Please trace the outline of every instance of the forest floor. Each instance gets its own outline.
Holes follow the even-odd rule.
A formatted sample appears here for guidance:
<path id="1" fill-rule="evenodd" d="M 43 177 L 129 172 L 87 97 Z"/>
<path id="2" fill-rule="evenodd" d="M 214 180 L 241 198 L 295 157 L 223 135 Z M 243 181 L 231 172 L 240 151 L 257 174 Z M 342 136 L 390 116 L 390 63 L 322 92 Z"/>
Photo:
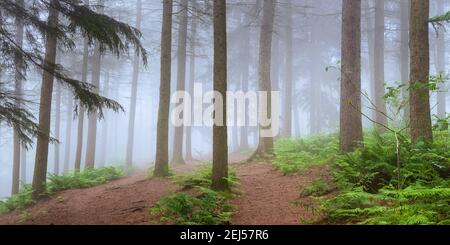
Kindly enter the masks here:
<path id="1" fill-rule="evenodd" d="M 168 179 L 148 178 L 145 171 L 135 173 L 127 177 L 91 188 L 62 191 L 44 199 L 23 211 L 16 211 L 0 216 L 0 224 L 52 224 L 56 225 L 73 224 L 153 224 L 157 223 L 149 214 L 149 209 L 158 201 L 161 196 L 179 191 L 183 188 Z M 264 162 L 246 163 L 240 163 L 246 158 L 240 154 L 229 158 L 236 170 L 240 183 L 237 197 L 231 200 L 231 204 L 235 207 L 235 213 L 232 220 L 232 224 L 274 224 L 301 224 L 305 220 L 315 218 L 313 213 L 303 206 L 293 204 L 294 200 L 309 203 L 312 202 L 300 196 L 302 189 L 317 178 L 330 177 L 323 165 L 310 168 L 300 173 L 289 175 L 284 175 L 278 171 L 269 163 Z M 181 165 L 174 168 L 174 173 L 181 173 L 194 170 L 198 166 L 197 162 L 186 165 Z"/>

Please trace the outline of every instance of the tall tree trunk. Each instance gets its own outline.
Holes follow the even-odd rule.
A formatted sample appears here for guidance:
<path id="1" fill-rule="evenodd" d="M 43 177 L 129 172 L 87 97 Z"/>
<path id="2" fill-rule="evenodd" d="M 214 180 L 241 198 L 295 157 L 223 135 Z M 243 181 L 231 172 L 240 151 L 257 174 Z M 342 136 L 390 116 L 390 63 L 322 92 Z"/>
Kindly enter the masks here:
<path id="1" fill-rule="evenodd" d="M 262 92 L 267 92 L 267 108 L 266 108 L 268 118 L 272 117 L 271 108 L 271 53 L 274 18 L 275 8 L 275 4 L 273 0 L 267 0 L 263 2 L 263 13 L 261 29 L 260 35 L 259 68 L 259 90 Z M 263 156 L 266 154 L 273 154 L 273 137 L 263 137 L 260 132 L 259 140 L 259 144 L 258 148 L 254 154 L 251 159 L 257 156 Z M 271 128 L 265 128 L 260 125 L 260 131 Z"/>
<path id="2" fill-rule="evenodd" d="M 32 186 L 34 191 L 32 196 L 37 199 L 41 194 L 45 192 L 47 171 L 48 152 L 50 132 L 51 110 L 53 86 L 54 75 L 57 44 L 57 37 L 55 33 L 49 32 L 46 36 L 46 50 L 44 64 L 45 70 L 43 71 L 40 100 L 39 113 L 39 125 L 41 132 L 37 137 L 36 152 L 35 166 Z M 55 28 L 58 23 L 59 12 L 54 8 L 50 6 L 49 8 L 49 14 L 47 22 L 50 27 Z M 52 0 L 50 4 L 53 6 L 57 6 L 60 2 L 57 0 Z"/>
<path id="3" fill-rule="evenodd" d="M 88 126 L 87 146 L 86 153 L 85 168 L 90 169 L 94 168 L 95 164 L 96 151 L 97 131 L 98 113 L 97 109 L 95 109 L 89 113 Z M 101 56 L 100 43 L 96 42 L 92 60 L 93 64 L 92 69 L 92 84 L 94 87 L 93 92 L 98 93 L 99 89 L 101 73 Z M 97 1 L 99 13 L 103 13 L 103 6 L 104 0 L 99 0 Z"/>
<path id="4" fill-rule="evenodd" d="M 375 126 L 379 132 L 384 132 L 385 128 L 379 124 L 387 125 L 386 108 L 386 104 L 383 98 L 385 94 L 385 89 L 384 85 L 385 81 L 384 76 L 384 57 L 385 43 L 384 45 L 385 32 L 384 9 L 385 7 L 384 0 L 375 0 L 375 30 L 374 39 L 375 37 L 374 46 L 375 53 L 374 60 L 375 60 L 374 64 L 375 86 L 374 84 L 375 92 L 375 104 L 376 108 L 375 116 L 375 120 L 377 123 Z"/>
<path id="5" fill-rule="evenodd" d="M 293 81 L 293 29 L 292 27 L 293 23 L 292 4 L 291 0 L 288 0 L 286 8 L 286 22 L 285 33 L 286 37 L 285 52 L 285 59 L 286 65 L 285 69 L 286 76 L 285 85 L 284 108 L 285 108 L 284 113 L 285 113 L 283 123 L 284 121 L 283 130 L 283 137 L 292 137 L 292 113 Z"/>
<path id="6" fill-rule="evenodd" d="M 19 128 L 15 128 L 13 135 L 13 168 L 12 185 L 12 189 L 11 194 L 15 194 L 18 193 L 20 185 L 20 178 L 21 144 L 18 132 Z M 23 75 L 23 60 L 20 54 L 16 54 L 14 64 L 15 62 L 15 96 L 17 97 L 18 101 L 17 107 L 21 108 L 21 101 L 23 93 L 22 83 Z M 21 17 L 16 17 L 15 23 L 16 29 L 16 43 L 18 47 L 23 47 L 23 40 L 24 30 L 23 21 Z M 24 7 L 24 0 L 17 0 L 17 4 L 22 7 Z"/>
<path id="7" fill-rule="evenodd" d="M 197 17 L 193 15 L 191 21 L 190 54 L 190 58 L 189 65 L 190 63 L 189 72 L 189 94 L 193 95 L 194 91 L 194 87 L 196 75 L 196 57 L 197 23 Z M 186 128 L 186 160 L 189 161 L 193 160 L 192 149 L 192 129 L 194 129 L 190 126 Z M 197 6 L 194 0 L 194 4 L 193 6 L 195 12 L 196 10 Z M 191 111 L 195 110 L 194 109 L 193 102 L 191 106 Z"/>
<path id="8" fill-rule="evenodd" d="M 341 80 L 340 118 L 340 149 L 345 152 L 351 151 L 357 147 L 363 139 L 361 109 L 361 0 L 343 0 L 342 7 L 342 49 L 341 53 L 342 57 Z"/>
<path id="9" fill-rule="evenodd" d="M 100 154 L 100 158 L 99 162 L 101 167 L 105 166 L 106 164 L 107 159 L 106 157 L 107 153 L 108 141 L 108 122 L 110 118 L 108 112 L 105 112 L 105 117 L 103 121 L 102 132 L 101 150 Z M 108 98 L 109 94 L 110 82 L 110 71 L 108 68 L 105 73 L 106 73 L 106 77 L 104 82 L 103 95 L 104 97 Z"/>
<path id="10" fill-rule="evenodd" d="M 132 167 L 133 156 L 134 140 L 134 131 L 136 112 L 136 108 L 137 92 L 140 62 L 140 53 L 135 53 L 133 69 L 132 82 L 131 92 L 130 113 L 128 129 L 128 140 L 127 144 L 126 163 L 128 168 Z M 137 1 L 136 29 L 141 29 L 142 11 L 142 4 L 141 0 Z"/>
<path id="11" fill-rule="evenodd" d="M 67 90 L 67 96 L 66 127 L 65 143 L 64 158 L 64 162 L 63 173 L 67 173 L 69 170 L 69 166 L 71 150 L 71 146 L 72 128 L 72 124 L 73 118 L 72 114 L 73 106 L 73 98 L 71 93 L 70 90 Z"/>
<path id="12" fill-rule="evenodd" d="M 84 120 L 85 111 L 83 105 L 79 102 L 78 109 L 78 116 L 77 137 L 77 141 L 75 161 L 74 168 L 76 172 L 79 172 L 81 168 L 81 161 L 83 145 Z M 88 64 L 89 52 L 89 48 L 88 39 L 84 38 L 83 58 L 82 65 L 82 69 L 81 73 L 82 77 L 81 79 L 83 83 L 87 83 Z M 85 0 L 85 5 L 89 5 L 89 0 Z"/>
<path id="13" fill-rule="evenodd" d="M 243 18 L 241 38 L 242 65 L 241 76 L 241 86 L 242 92 L 247 93 L 249 89 L 249 79 L 250 57 L 250 42 L 251 28 L 247 25 L 249 25 L 249 17 L 244 13 L 242 17 Z M 249 120 L 248 111 L 248 104 L 246 100 L 244 109 L 246 113 L 243 115 L 241 115 L 245 121 L 244 126 L 240 126 L 240 142 L 239 144 L 241 149 L 245 149 L 249 148 L 248 135 L 248 127 L 246 126 Z"/>
<path id="14" fill-rule="evenodd" d="M 226 15 L 226 0 L 214 0 L 213 13 L 214 11 L 214 80 L 214 90 L 220 93 L 224 102 L 226 101 L 227 83 L 227 48 Z M 223 113 L 223 125 L 218 125 L 215 123 L 213 127 L 213 159 L 212 182 L 212 188 L 216 190 L 225 190 L 229 188 L 227 179 L 228 177 L 228 153 L 226 117 L 226 103 L 223 103 L 222 108 L 217 108 L 218 104 L 216 104 L 216 111 L 220 111 L 222 109 Z"/>
<path id="15" fill-rule="evenodd" d="M 56 84 L 55 105 L 55 122 L 54 126 L 55 138 L 60 141 L 60 132 L 61 112 L 61 83 L 59 80 Z M 57 141 L 54 145 L 54 174 L 57 175 L 59 174 L 60 154 L 60 146 L 58 142 Z"/>
<path id="16" fill-rule="evenodd" d="M 409 48 L 409 24 L 410 0 L 401 0 L 400 3 L 400 13 L 401 17 L 400 32 L 401 30 L 400 37 L 400 43 L 401 47 L 400 52 L 400 64 L 401 80 L 404 85 L 409 84 L 409 65 L 410 61 Z M 410 110 L 408 102 L 403 110 L 404 114 L 403 118 L 405 122 L 409 122 L 409 112 Z M 402 97 L 406 100 L 409 96 L 409 92 L 406 85 L 402 90 Z"/>
<path id="17" fill-rule="evenodd" d="M 186 64 L 186 51 L 188 19 L 188 0 L 181 0 L 180 4 L 179 17 L 178 42 L 178 47 L 177 54 L 178 58 L 177 71 L 177 91 L 185 91 Z M 183 153 L 183 142 L 184 126 L 175 126 L 173 153 L 172 164 L 184 164 Z"/>
<path id="18" fill-rule="evenodd" d="M 432 128 L 430 107 L 429 94 L 429 90 L 426 85 L 429 83 L 429 31 L 428 27 L 429 9 L 429 1 L 417 0 L 412 0 L 411 3 L 410 30 L 410 52 L 411 56 L 410 67 L 410 84 L 413 86 L 410 89 L 410 121 L 412 142 L 416 142 L 421 138 L 427 141 L 431 142 L 433 138 L 432 135 Z M 424 86 L 416 86 L 419 84 Z"/>
<path id="19" fill-rule="evenodd" d="M 316 36 L 316 31 L 312 29 L 312 37 L 310 41 L 311 48 L 309 53 L 311 62 L 311 69 L 310 84 L 311 88 L 310 105 L 310 119 L 309 123 L 310 131 L 310 135 L 314 135 L 320 133 L 322 124 L 321 117 L 321 85 L 322 84 L 321 77 L 320 58 L 317 52 L 318 48 L 316 42 L 320 42 Z"/>
<path id="20" fill-rule="evenodd" d="M 26 147 L 22 145 L 21 154 L 21 161 L 20 172 L 20 176 L 21 188 L 25 188 L 24 187 L 27 182 L 27 151 Z"/>
<path id="21" fill-rule="evenodd" d="M 156 154 L 154 176 L 159 177 L 164 177 L 169 175 L 169 168 L 168 164 L 169 158 L 168 145 L 169 123 L 170 96 L 171 84 L 171 71 L 172 23 L 173 0 L 163 0 L 163 15 L 161 37 L 161 50 L 160 83 L 159 108 L 158 111 L 157 134 L 156 143 Z"/>
<path id="22" fill-rule="evenodd" d="M 374 47 L 375 47 L 374 41 L 375 43 L 374 30 L 374 19 L 372 15 L 372 9 L 371 0 L 367 0 L 363 1 L 364 4 L 364 8 L 366 9 L 365 16 L 365 26 L 367 34 L 366 33 L 367 38 L 368 54 L 368 78 L 370 86 L 370 90 L 371 100 L 375 102 L 375 74 L 374 70 L 375 62 L 375 51 Z M 375 118 L 375 111 L 373 114 Z"/>
<path id="23" fill-rule="evenodd" d="M 446 71 L 446 39 L 445 37 L 446 33 L 444 29 L 440 28 L 437 38 L 436 43 L 436 72 L 444 75 L 448 75 Z M 437 116 L 441 118 L 446 118 L 446 95 L 445 86 L 441 86 L 437 94 Z M 443 0 L 438 0 L 437 4 L 439 10 L 445 9 L 444 2 Z"/>

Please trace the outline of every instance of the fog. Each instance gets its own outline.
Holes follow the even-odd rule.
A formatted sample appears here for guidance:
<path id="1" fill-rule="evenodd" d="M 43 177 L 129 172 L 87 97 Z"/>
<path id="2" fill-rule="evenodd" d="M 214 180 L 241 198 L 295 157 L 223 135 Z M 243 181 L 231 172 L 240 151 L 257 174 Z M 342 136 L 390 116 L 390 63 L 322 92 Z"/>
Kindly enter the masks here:
<path id="1" fill-rule="evenodd" d="M 293 42 L 293 70 L 292 131 L 294 136 L 301 137 L 314 134 L 336 132 L 339 126 L 339 98 L 340 78 L 339 63 L 341 59 L 341 0 L 296 0 L 292 2 L 293 20 L 292 26 Z M 134 128 L 133 166 L 142 169 L 150 168 L 155 160 L 156 148 L 156 130 L 159 101 L 160 67 L 160 49 L 162 6 L 161 1 L 142 1 L 142 42 L 148 53 L 148 64 L 140 64 L 136 101 L 136 114 Z M 97 125 L 95 161 L 95 166 L 123 165 L 126 161 L 134 53 L 132 49 L 128 54 L 119 57 L 107 52 L 102 53 L 100 94 L 120 103 L 125 111 L 107 111 Z M 228 37 L 228 91 L 241 90 L 244 83 L 248 84 L 249 91 L 258 90 L 259 33 L 260 29 L 261 7 L 257 2 L 249 0 L 241 1 L 228 1 L 227 27 Z M 213 89 L 213 33 L 210 1 L 197 1 L 200 11 L 189 10 L 189 17 L 185 88 L 190 86 L 190 43 L 195 39 L 196 46 L 194 79 L 196 83 L 201 83 L 205 92 Z M 59 142 L 49 145 L 48 172 L 54 173 L 55 152 L 59 143 L 59 166 L 61 172 L 67 158 L 70 171 L 74 168 L 77 139 L 78 116 L 74 113 L 78 110 L 71 93 L 65 86 L 61 86 L 60 129 Z M 400 51 L 403 45 L 400 41 L 401 30 L 400 7 L 401 0 L 385 0 L 385 48 L 384 55 L 385 80 L 388 87 L 401 80 Z M 272 47 L 272 89 L 280 91 L 280 120 L 282 125 L 285 105 L 283 100 L 286 89 L 286 22 L 287 0 L 277 0 Z M 374 1 L 363 1 L 362 20 L 362 89 L 372 99 L 374 92 L 371 80 L 372 72 L 371 66 L 374 52 L 369 44 L 374 35 Z M 13 152 L 13 130 L 5 124 L 0 124 L 0 198 L 7 197 L 11 192 Z M 192 153 L 195 160 L 211 161 L 212 143 L 212 127 L 192 127 Z M 106 0 L 104 12 L 134 27 L 136 20 L 136 0 Z M 39 98 L 42 75 L 38 69 L 29 69 L 24 84 L 24 97 L 31 102 L 26 105 L 38 119 Z M 83 39 L 77 39 L 75 51 L 66 52 L 61 46 L 57 58 L 73 77 L 80 79 L 83 56 Z M 172 50 L 172 76 L 171 93 L 175 92 L 177 80 L 177 51 L 179 18 L 178 3 L 175 3 Z M 245 151 L 240 144 L 240 127 L 229 127 L 228 141 L 230 154 L 237 151 Z M 34 169 L 35 149 L 34 143 L 25 153 L 26 169 L 26 183 L 31 183 Z M 430 26 L 431 73 L 435 74 L 437 32 Z M 56 103 L 57 83 L 54 83 L 51 130 L 52 137 L 56 137 Z M 249 148 L 255 148 L 258 143 L 257 127 L 247 127 Z M 81 163 L 83 168 L 86 154 L 88 118 L 85 116 Z M 431 0 L 431 16 L 441 14 L 450 6 L 450 1 L 445 1 L 445 9 L 437 9 L 437 0 Z M 174 145 L 174 126 L 169 125 L 169 159 Z M 192 19 L 197 19 L 198 25 L 196 38 L 190 35 Z M 89 50 L 88 81 L 92 78 L 92 46 Z M 4 81 L 11 80 L 14 74 L 5 70 L 1 76 Z M 245 35 L 249 36 L 250 43 L 248 51 L 242 48 Z M 243 81 L 242 70 L 247 65 L 249 73 L 248 80 Z M 436 112 L 436 94 L 432 94 L 431 101 L 434 115 Z M 363 99 L 363 112 L 371 116 L 372 112 L 364 106 L 370 101 Z M 243 63 L 245 51 L 249 52 L 249 64 Z M 373 127 L 372 123 L 364 118 L 364 127 Z M 13 88 L 14 84 L 5 82 L 4 86 Z"/>

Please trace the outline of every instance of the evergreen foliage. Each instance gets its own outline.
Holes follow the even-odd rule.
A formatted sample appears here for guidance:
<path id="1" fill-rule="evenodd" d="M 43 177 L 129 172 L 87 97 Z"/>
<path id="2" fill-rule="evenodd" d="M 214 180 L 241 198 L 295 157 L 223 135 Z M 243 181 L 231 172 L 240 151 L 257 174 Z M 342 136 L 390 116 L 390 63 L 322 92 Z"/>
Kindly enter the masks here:
<path id="1" fill-rule="evenodd" d="M 45 48 L 40 40 L 49 33 L 56 34 L 59 46 L 65 51 L 75 50 L 77 38 L 87 37 L 90 45 L 98 43 L 103 51 L 109 51 L 117 55 L 127 52 L 133 46 L 145 63 L 147 62 L 147 54 L 140 41 L 141 33 L 137 29 L 103 14 L 97 13 L 89 6 L 84 6 L 81 0 L 60 0 L 54 7 L 49 0 L 33 0 L 22 7 L 13 0 L 2 0 L 0 6 L 2 13 L 0 20 L 0 52 L 3 56 L 1 67 L 14 67 L 13 60 L 20 59 L 23 63 L 21 73 L 24 78 L 26 71 L 32 66 L 44 71 L 52 73 L 56 79 L 72 90 L 75 99 L 81 102 L 88 112 L 97 110 L 100 119 L 103 115 L 103 109 L 107 108 L 116 111 L 124 110 L 118 102 L 99 95 L 91 84 L 82 82 L 69 76 L 67 71 L 60 64 L 43 64 Z M 19 106 L 11 103 L 15 95 L 6 93 L 2 87 L 1 97 L 8 99 L 0 104 L 0 119 L 11 126 L 21 126 L 19 135 L 25 143 L 32 144 L 31 138 L 40 133 L 38 126 L 24 103 Z M 20 46 L 16 43 L 14 29 L 4 20 L 8 18 L 21 18 L 24 25 L 26 45 Z M 56 27 L 51 27 L 42 17 L 42 13 L 47 12 L 50 7 L 59 11 L 62 19 Z M 55 67 L 54 71 L 49 67 Z"/>

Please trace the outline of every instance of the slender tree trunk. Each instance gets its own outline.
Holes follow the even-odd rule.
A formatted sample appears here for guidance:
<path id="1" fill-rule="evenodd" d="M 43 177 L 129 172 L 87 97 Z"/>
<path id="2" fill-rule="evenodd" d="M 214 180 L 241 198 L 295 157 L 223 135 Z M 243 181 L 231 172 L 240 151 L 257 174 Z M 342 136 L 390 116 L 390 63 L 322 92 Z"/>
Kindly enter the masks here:
<path id="1" fill-rule="evenodd" d="M 106 165 L 107 158 L 106 157 L 107 153 L 108 139 L 108 123 L 110 118 L 108 112 L 105 112 L 105 117 L 103 121 L 102 132 L 101 150 L 100 157 L 100 166 L 103 167 Z M 106 77 L 104 82 L 103 95 L 108 98 L 109 94 L 110 82 L 110 72 L 108 68 L 106 71 Z"/>
<path id="2" fill-rule="evenodd" d="M 213 13 L 214 11 L 214 80 L 214 90 L 220 93 L 224 102 L 226 101 L 227 83 L 227 48 L 226 15 L 226 0 L 214 0 Z M 228 146 L 227 141 L 226 110 L 226 103 L 223 103 L 223 107 L 222 110 L 224 115 L 223 120 L 224 124 L 220 125 L 214 124 L 213 129 L 213 159 L 212 182 L 212 188 L 216 190 L 225 190 L 229 188 L 227 179 L 228 177 Z M 216 107 L 216 111 L 220 111 L 219 108 Z"/>
<path id="3" fill-rule="evenodd" d="M 368 53 L 368 74 L 369 78 L 371 101 L 375 101 L 376 92 L 375 91 L 375 74 L 374 70 L 375 64 L 375 48 L 374 50 L 375 44 L 375 33 L 374 31 L 375 27 L 374 23 L 374 19 L 372 15 L 372 9 L 371 0 L 367 0 L 363 2 L 366 9 L 365 17 L 367 37 Z M 375 111 L 373 114 L 375 118 Z"/>
<path id="4" fill-rule="evenodd" d="M 272 41 L 274 18 L 275 8 L 275 4 L 273 0 L 267 0 L 263 2 L 263 13 L 260 37 L 259 70 L 259 90 L 263 92 L 267 92 L 267 114 L 268 118 L 271 118 L 271 73 L 271 53 Z M 260 133 L 259 140 L 259 144 L 258 148 L 254 154 L 251 159 L 258 156 L 263 156 L 266 154 L 273 154 L 273 137 L 262 137 L 261 133 Z M 264 128 L 260 126 L 260 132 L 268 128 Z"/>
<path id="5" fill-rule="evenodd" d="M 158 116 L 157 129 L 156 152 L 156 158 L 155 163 L 154 176 L 159 177 L 164 177 L 169 175 L 169 168 L 168 164 L 169 158 L 168 145 L 169 123 L 169 119 L 171 80 L 171 69 L 172 25 L 173 0 L 163 0 L 163 15 L 161 37 L 161 56 L 160 79 L 160 92 Z"/>
<path id="6" fill-rule="evenodd" d="M 400 3 L 401 26 L 400 41 L 401 48 L 400 51 L 400 64 L 401 80 L 403 84 L 409 84 L 409 65 L 410 61 L 409 54 L 409 20 L 410 4 L 410 0 L 401 0 Z M 408 102 L 404 109 L 404 121 L 409 122 L 409 112 L 410 110 Z M 409 97 L 409 92 L 406 85 L 402 90 L 402 95 L 405 100 Z"/>
<path id="7" fill-rule="evenodd" d="M 430 106 L 429 95 L 429 90 L 426 86 L 429 82 L 429 31 L 428 27 L 429 9 L 429 1 L 417 0 L 412 0 L 411 3 L 410 30 L 410 52 L 411 56 L 410 67 L 410 84 L 413 86 L 410 89 L 410 121 L 412 142 L 416 142 L 421 138 L 427 141 L 431 142 L 433 138 L 432 135 L 432 130 Z M 421 84 L 425 86 L 417 86 L 417 84 Z"/>
<path id="8" fill-rule="evenodd" d="M 241 44 L 242 60 L 242 66 L 241 88 L 244 93 L 247 93 L 249 89 L 249 79 L 250 57 L 250 36 L 251 28 L 248 27 L 249 23 L 249 17 L 245 14 L 243 14 L 243 18 L 241 38 L 242 38 Z M 243 125 L 240 129 L 240 145 L 239 143 L 241 149 L 245 149 L 249 148 L 248 135 L 248 127 Z M 248 125 L 247 124 L 249 120 L 248 111 L 248 104 L 245 100 L 245 115 L 241 115 L 244 119 L 244 125 Z"/>
<path id="9" fill-rule="evenodd" d="M 61 84 L 59 80 L 56 84 L 55 105 L 55 122 L 54 126 L 55 138 L 60 141 L 60 132 L 61 112 Z M 60 146 L 58 142 L 57 141 L 54 145 L 54 174 L 57 175 L 59 174 L 60 154 Z"/>
<path id="10" fill-rule="evenodd" d="M 128 168 L 132 167 L 133 156 L 134 140 L 134 130 L 136 113 L 136 109 L 137 91 L 139 74 L 140 64 L 140 53 L 135 53 L 133 69 L 132 85 L 131 92 L 130 113 L 128 129 L 128 140 L 127 144 L 126 163 Z M 141 29 L 142 11 L 142 4 L 141 0 L 137 1 L 136 29 Z"/>
<path id="11" fill-rule="evenodd" d="M 81 103 L 79 103 L 78 108 L 78 118 L 77 137 L 77 141 L 75 161 L 74 168 L 76 172 L 79 172 L 81 168 L 81 161 L 83 145 L 84 118 L 85 112 L 84 108 Z M 84 40 L 83 56 L 82 67 L 81 75 L 82 73 L 82 82 L 86 83 L 87 81 L 88 65 L 89 51 L 89 47 L 88 40 L 86 37 Z M 89 0 L 85 0 L 85 5 L 89 5 Z"/>
<path id="12" fill-rule="evenodd" d="M 71 146 L 72 128 L 72 124 L 73 118 L 72 114 L 73 106 L 73 98 L 71 93 L 68 89 L 67 92 L 67 98 L 66 125 L 65 146 L 64 155 L 65 153 L 64 160 L 64 164 L 63 173 L 67 173 L 69 170 L 69 166 L 71 150 Z"/>
<path id="13" fill-rule="evenodd" d="M 311 62 L 311 71 L 310 84 L 311 88 L 310 105 L 310 120 L 309 124 L 310 130 L 310 135 L 314 135 L 320 133 L 322 124 L 321 117 L 321 82 L 322 84 L 320 73 L 321 75 L 320 65 L 320 61 L 319 56 L 316 51 L 317 46 L 319 46 L 315 43 L 319 41 L 315 34 L 314 35 L 315 31 L 313 31 L 312 37 L 310 45 L 311 45 L 310 52 L 309 51 Z"/>
<path id="14" fill-rule="evenodd" d="M 178 51 L 177 80 L 177 91 L 185 91 L 186 62 L 186 51 L 188 19 L 188 0 L 181 0 L 180 4 L 179 17 L 180 15 L 179 21 L 180 21 L 178 33 Z M 183 153 L 183 142 L 184 126 L 175 127 L 173 153 L 172 164 L 184 164 Z"/>
<path id="15" fill-rule="evenodd" d="M 285 70 L 286 76 L 285 87 L 284 106 L 285 110 L 284 111 L 285 113 L 283 123 L 284 121 L 283 130 L 283 137 L 292 137 L 292 108 L 293 86 L 293 34 L 292 25 L 293 23 L 292 4 L 291 0 L 288 0 L 286 8 L 286 24 L 285 31 L 286 39 L 285 52 L 286 65 Z"/>
<path id="16" fill-rule="evenodd" d="M 190 58 L 189 65 L 190 63 L 189 74 L 190 78 L 189 79 L 189 94 L 193 95 L 194 91 L 194 87 L 196 74 L 196 49 L 197 27 L 197 20 L 196 16 L 192 16 L 191 24 L 190 51 Z M 192 149 L 192 129 L 194 129 L 190 126 L 186 128 L 186 160 L 189 161 L 193 160 Z M 194 109 L 193 102 L 191 106 L 191 111 L 195 110 Z M 194 12 L 197 7 L 194 1 Z"/>
<path id="17" fill-rule="evenodd" d="M 88 126 L 88 133 L 85 166 L 86 169 L 91 169 L 95 167 L 96 147 L 97 135 L 98 113 L 97 109 L 95 109 L 89 113 Z M 100 44 L 97 42 L 95 45 L 93 56 L 92 79 L 92 84 L 94 87 L 93 92 L 98 93 L 99 89 L 101 73 L 101 55 Z M 103 6 L 104 0 L 97 0 L 99 13 L 103 13 Z"/>
<path id="18" fill-rule="evenodd" d="M 18 130 L 21 129 L 15 128 L 13 135 L 13 168 L 12 185 L 12 189 L 11 194 L 15 194 L 19 192 L 20 180 L 21 142 L 19 136 Z M 15 95 L 19 101 L 17 107 L 21 108 L 21 101 L 23 93 L 22 83 L 23 75 L 22 73 L 24 69 L 23 65 L 23 61 L 21 55 L 16 54 L 14 64 L 15 62 Z M 15 21 L 16 31 L 16 43 L 19 47 L 23 47 L 23 40 L 24 30 L 23 21 L 21 17 L 17 17 Z M 17 4 L 22 7 L 24 7 L 24 0 L 17 0 Z"/>
<path id="19" fill-rule="evenodd" d="M 446 71 L 446 37 L 445 39 L 446 32 L 442 27 L 439 31 L 436 42 L 436 72 L 444 75 L 448 75 Z M 445 86 L 441 86 L 437 94 L 437 116 L 440 118 L 446 118 L 446 95 Z M 438 3 L 438 9 L 440 10 L 444 9 L 444 0 L 438 0 L 437 5 Z"/>
<path id="20" fill-rule="evenodd" d="M 361 0 L 343 0 L 342 9 L 342 49 L 341 53 L 342 57 L 341 80 L 340 118 L 340 149 L 345 152 L 353 151 L 363 140 L 361 109 Z"/>
<path id="21" fill-rule="evenodd" d="M 25 188 L 24 187 L 27 182 L 27 151 L 26 147 L 22 145 L 21 154 L 21 161 L 20 172 L 21 188 Z"/>
<path id="22" fill-rule="evenodd" d="M 44 64 L 45 69 L 43 72 L 40 100 L 39 113 L 39 125 L 41 132 L 37 137 L 35 166 L 32 186 L 34 191 L 32 197 L 37 198 L 45 191 L 46 183 L 47 170 L 48 152 L 50 132 L 51 110 L 54 74 L 57 44 L 57 37 L 55 33 L 49 32 L 46 37 L 46 50 Z M 49 14 L 47 22 L 50 27 L 56 27 L 58 23 L 59 12 L 55 8 L 49 7 Z M 58 0 L 53 0 L 49 3 L 54 6 L 59 4 Z"/>
<path id="23" fill-rule="evenodd" d="M 374 64 L 375 86 L 375 103 L 376 109 L 375 116 L 375 120 L 377 123 L 375 126 L 379 132 L 384 132 L 385 128 L 379 124 L 387 125 L 386 108 L 386 104 L 383 98 L 385 94 L 385 89 L 384 82 L 385 84 L 384 73 L 384 54 L 385 46 L 384 42 L 385 34 L 384 7 L 385 8 L 384 0 L 375 0 L 375 19 L 374 50 L 376 50 L 374 58 L 375 60 Z"/>

